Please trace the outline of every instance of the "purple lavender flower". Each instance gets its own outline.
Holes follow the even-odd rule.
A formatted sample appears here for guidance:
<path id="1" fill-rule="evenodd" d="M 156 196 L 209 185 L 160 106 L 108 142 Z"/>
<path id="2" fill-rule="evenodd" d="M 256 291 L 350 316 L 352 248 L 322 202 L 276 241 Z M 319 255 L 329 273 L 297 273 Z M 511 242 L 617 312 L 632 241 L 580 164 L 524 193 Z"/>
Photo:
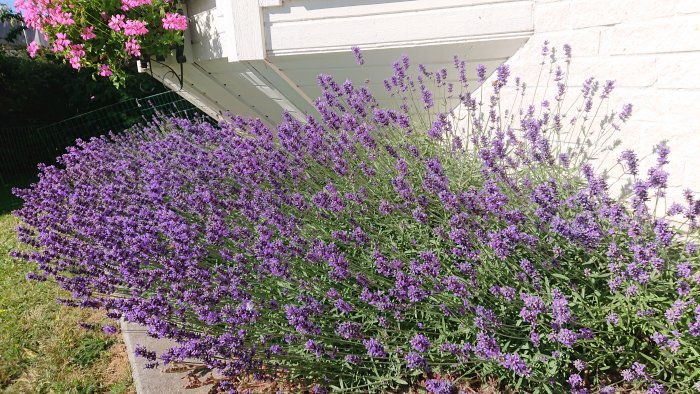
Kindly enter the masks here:
<path id="1" fill-rule="evenodd" d="M 631 117 L 632 113 L 632 104 L 625 104 L 619 114 L 619 118 L 624 122 L 626 122 Z"/>
<path id="2" fill-rule="evenodd" d="M 624 164 L 627 172 L 632 175 L 638 175 L 638 160 L 636 154 L 631 150 L 624 150 L 620 156 L 619 161 Z"/>
<path id="3" fill-rule="evenodd" d="M 648 378 L 646 371 L 646 365 L 642 364 L 638 362 L 634 362 L 630 368 L 622 370 L 621 373 L 622 376 L 625 381 L 644 380 Z"/>
<path id="4" fill-rule="evenodd" d="M 442 140 L 444 132 L 448 130 L 449 126 L 449 121 L 446 114 L 442 113 L 437 115 L 437 119 L 433 122 L 432 127 L 428 131 L 428 135 L 432 138 L 438 140 Z"/>
<path id="5" fill-rule="evenodd" d="M 632 381 L 636 379 L 636 376 L 634 372 L 630 369 L 625 369 L 621 371 L 621 374 L 624 380 L 627 381 Z"/>
<path id="6" fill-rule="evenodd" d="M 405 358 L 408 368 L 413 369 L 423 369 L 427 368 L 427 362 L 423 356 L 418 353 L 414 352 L 410 352 L 406 354 Z"/>
<path id="7" fill-rule="evenodd" d="M 454 394 L 456 390 L 452 383 L 446 380 L 436 379 L 430 379 L 426 381 L 426 389 L 428 393 L 435 394 Z"/>
<path id="8" fill-rule="evenodd" d="M 149 361 L 155 361 L 157 357 L 155 351 L 151 351 L 146 348 L 142 345 L 137 345 L 134 350 L 134 354 L 138 357 L 141 357 Z"/>
<path id="9" fill-rule="evenodd" d="M 434 105 L 434 100 L 432 91 L 429 90 L 422 81 L 421 79 L 420 81 L 421 97 L 423 104 L 424 109 L 429 109 L 433 107 Z"/>
<path id="10" fill-rule="evenodd" d="M 476 70 L 479 83 L 483 83 L 486 79 L 486 66 L 482 64 L 478 64 Z"/>
<path id="11" fill-rule="evenodd" d="M 700 308 L 695 299 L 697 248 L 678 234 L 697 230 L 700 204 L 689 191 L 670 211 L 689 226 L 678 229 L 652 212 L 653 197 L 662 197 L 669 182 L 669 146 L 660 143 L 652 168 L 643 173 L 636 154 L 625 150 L 619 160 L 630 175 L 630 203 L 617 200 L 593 165 L 583 164 L 585 146 L 568 149 L 550 138 L 591 122 L 596 101 L 612 94 L 614 83 L 585 80 L 579 116 L 560 112 L 567 91 L 565 69 L 554 63 L 551 68 L 556 85 L 551 97 L 516 100 L 516 108 L 502 104 L 499 92 L 511 75 L 507 65 L 498 66 L 494 76 L 494 92 L 482 102 L 467 84 L 465 61 L 454 59 L 461 84 L 452 91 L 446 69 L 431 73 L 422 65 L 413 76 L 406 56 L 393 63 L 394 73 L 384 84 L 398 106 L 389 109 L 364 86 L 323 74 L 317 78 L 322 93 L 314 103 L 318 113 L 301 121 L 286 112 L 275 129 L 258 120 L 231 115 L 218 125 L 172 118 L 135 131 L 77 143 L 54 165 L 40 166 L 40 179 L 31 189 L 17 192 L 26 202 L 16 213 L 22 221 L 17 237 L 26 247 L 12 255 L 32 262 L 37 269 L 29 278 L 54 280 L 73 297 L 60 301 L 69 306 L 105 309 L 111 318 L 122 318 L 145 325 L 150 335 L 172 339 L 178 344 L 163 354 L 159 362 L 196 358 L 228 377 L 261 370 L 255 378 L 270 379 L 263 371 L 281 370 L 311 378 L 322 389 L 338 382 L 337 371 L 346 371 L 352 384 L 366 384 L 369 358 L 373 375 L 383 379 L 407 368 L 429 369 L 428 360 L 456 377 L 463 369 L 502 368 L 509 374 L 524 377 L 520 389 L 527 391 L 540 384 L 548 363 L 573 363 L 576 375 L 554 374 L 546 384 L 576 393 L 588 392 L 587 382 L 607 381 L 597 367 L 653 387 L 649 377 L 674 375 L 686 383 L 689 363 L 681 356 L 700 334 Z M 623 315 L 639 332 L 656 333 L 647 339 L 651 346 L 632 348 L 605 339 L 628 334 L 629 326 L 614 311 L 639 303 Z M 436 113 L 432 84 L 463 104 L 459 111 Z M 628 361 L 631 351 L 662 361 L 648 371 L 638 362 L 621 373 L 616 366 Z M 437 376 L 427 387 L 432 391 L 454 392 L 454 384 Z M 608 113 L 604 122 L 622 123 L 630 119 L 632 106 L 625 106 L 616 117 Z M 586 367 L 584 360 L 594 360 L 602 353 L 611 364 Z M 543 53 L 556 62 L 554 47 L 545 44 Z M 486 67 L 477 67 L 478 82 L 486 81 Z M 517 95 L 524 95 L 526 83 L 516 79 Z M 400 334 L 407 329 L 420 330 L 412 339 Z M 153 366 L 157 357 L 139 348 Z M 412 98 L 419 94 L 417 109 L 408 108 Z M 672 352 L 679 352 L 673 363 L 665 363 Z M 358 48 L 353 48 L 359 64 L 364 61 Z M 568 63 L 572 48 L 563 46 Z"/>
<path id="12" fill-rule="evenodd" d="M 416 334 L 411 338 L 410 343 L 412 348 L 417 351 L 422 353 L 427 352 L 431 344 L 428 338 L 422 334 Z"/>
<path id="13" fill-rule="evenodd" d="M 647 377 L 646 370 L 646 365 L 638 362 L 634 362 L 631 367 L 632 370 L 635 374 L 638 379 L 644 379 Z"/>
<path id="14" fill-rule="evenodd" d="M 421 207 L 417 207 L 412 211 L 412 215 L 416 222 L 423 224 L 427 223 L 428 217 L 427 215 Z"/>
<path id="15" fill-rule="evenodd" d="M 114 326 L 110 324 L 108 324 L 104 326 L 103 325 L 102 330 L 103 332 L 109 335 L 113 335 L 117 333 L 117 328 Z"/>
<path id="16" fill-rule="evenodd" d="M 613 91 L 615 82 L 614 80 L 606 80 L 604 87 L 603 85 L 603 90 L 600 97 L 603 99 L 608 98 L 611 92 Z"/>
<path id="17" fill-rule="evenodd" d="M 541 298 L 534 295 L 529 295 L 525 293 L 520 294 L 521 299 L 524 303 L 524 307 L 520 310 L 520 317 L 524 320 L 532 324 L 536 324 L 538 316 L 545 310 L 545 305 Z"/>
<path id="18" fill-rule="evenodd" d="M 688 322 L 688 332 L 691 336 L 695 337 L 699 337 L 700 335 L 700 316 L 696 315 L 696 320 L 693 322 Z"/>
<path id="19" fill-rule="evenodd" d="M 499 89 L 507 84 L 507 81 L 510 74 L 509 66 L 506 64 L 502 64 L 496 70 L 497 74 L 497 78 L 495 86 L 498 90 Z"/>
<path id="20" fill-rule="evenodd" d="M 356 59 L 358 65 L 362 66 L 363 64 L 364 66 L 364 59 L 361 52 L 359 47 L 355 46 L 351 48 L 351 49 Z"/>
<path id="21" fill-rule="evenodd" d="M 658 345 L 662 345 L 666 343 L 667 341 L 667 337 L 664 335 L 658 332 L 653 333 L 650 338 Z"/>
<path id="22" fill-rule="evenodd" d="M 545 40 L 543 43 L 541 51 L 541 54 L 543 57 L 548 55 L 550 51 L 549 42 L 548 40 Z"/>
<path id="23" fill-rule="evenodd" d="M 346 355 L 344 359 L 347 363 L 353 365 L 360 364 L 362 360 L 361 359 L 359 356 L 350 354 L 351 355 Z"/>
<path id="24" fill-rule="evenodd" d="M 360 338 L 361 326 L 359 323 L 351 322 L 343 322 L 338 325 L 336 331 L 342 338 L 347 339 L 356 339 Z"/>
<path id="25" fill-rule="evenodd" d="M 655 382 L 650 384 L 649 385 L 644 393 L 649 394 L 666 394 L 667 392 L 666 388 L 661 384 Z"/>
<path id="26" fill-rule="evenodd" d="M 328 394 L 329 392 L 329 390 L 325 387 L 318 384 L 314 384 L 310 391 L 313 394 Z"/>
<path id="27" fill-rule="evenodd" d="M 672 307 L 666 310 L 664 315 L 669 325 L 673 325 L 679 322 L 688 304 L 682 300 L 677 300 L 673 303 Z"/>
<path id="28" fill-rule="evenodd" d="M 556 288 L 552 288 L 552 316 L 554 320 L 552 323 L 558 326 L 568 323 L 572 320 L 572 315 L 570 310 L 568 306 L 568 302 L 566 298 L 562 292 Z"/>
<path id="29" fill-rule="evenodd" d="M 519 354 L 515 353 L 504 354 L 502 364 L 504 368 L 509 369 L 516 373 L 516 375 L 526 377 L 531 375 L 531 369 L 527 365 L 522 359 Z"/>
<path id="30" fill-rule="evenodd" d="M 581 386 L 583 382 L 583 380 L 579 374 L 571 374 L 567 380 L 571 388 L 577 388 Z"/>
<path id="31" fill-rule="evenodd" d="M 502 297 L 507 301 L 511 301 L 515 300 L 516 294 L 516 289 L 512 287 L 508 286 L 493 286 L 488 290 L 494 295 Z"/>
<path id="32" fill-rule="evenodd" d="M 387 353 L 385 352 L 384 347 L 379 341 L 374 338 L 370 338 L 369 340 L 363 340 L 363 343 L 366 349 L 369 356 L 373 358 L 382 358 L 387 357 Z"/>
<path id="33" fill-rule="evenodd" d="M 335 308 L 339 311 L 345 314 L 347 314 L 353 311 L 354 311 L 354 309 L 352 305 L 341 299 L 337 299 L 334 303 Z"/>
<path id="34" fill-rule="evenodd" d="M 484 359 L 494 359 L 498 358 L 501 354 L 500 347 L 494 338 L 482 331 L 477 334 L 477 342 L 474 351 L 475 354 Z"/>
<path id="35" fill-rule="evenodd" d="M 324 351 L 324 345 L 320 344 L 312 339 L 310 339 L 306 341 L 305 345 L 305 349 L 310 352 L 314 354 L 316 358 L 320 358 L 323 355 Z"/>
<path id="36" fill-rule="evenodd" d="M 561 328 L 557 333 L 551 335 L 552 339 L 557 341 L 567 347 L 572 347 L 577 341 L 580 337 L 573 331 L 565 328 Z"/>

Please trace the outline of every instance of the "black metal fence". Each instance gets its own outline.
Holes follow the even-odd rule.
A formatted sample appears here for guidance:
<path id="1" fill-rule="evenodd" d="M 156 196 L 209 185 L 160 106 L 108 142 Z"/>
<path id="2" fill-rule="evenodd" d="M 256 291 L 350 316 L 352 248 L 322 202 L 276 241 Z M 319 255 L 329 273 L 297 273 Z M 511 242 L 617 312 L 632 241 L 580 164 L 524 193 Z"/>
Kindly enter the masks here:
<path id="1" fill-rule="evenodd" d="M 171 116 L 190 118 L 206 115 L 193 105 L 174 92 L 170 91 L 139 99 L 132 99 L 124 101 L 48 125 L 35 128 L 25 128 L 21 127 L 5 128 L 0 124 L 0 179 L 35 172 L 37 163 L 52 163 L 56 157 L 63 153 L 66 147 L 73 145 L 77 138 L 86 139 L 112 132 L 120 132 L 134 125 L 151 121 L 154 117 Z"/>

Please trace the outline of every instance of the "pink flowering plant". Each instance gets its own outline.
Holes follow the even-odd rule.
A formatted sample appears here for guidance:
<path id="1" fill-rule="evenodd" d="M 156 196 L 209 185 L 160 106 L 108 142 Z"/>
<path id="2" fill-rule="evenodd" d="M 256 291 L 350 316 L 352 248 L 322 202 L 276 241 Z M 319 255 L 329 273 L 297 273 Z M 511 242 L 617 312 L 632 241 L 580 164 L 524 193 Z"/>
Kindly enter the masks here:
<path id="1" fill-rule="evenodd" d="M 656 146 L 656 159 L 644 173 L 634 151 L 623 151 L 618 163 L 631 187 L 629 197 L 617 198 L 608 180 L 595 171 L 591 159 L 632 115 L 632 105 L 607 112 L 614 82 L 589 79 L 572 92 L 566 82 L 571 48 L 564 46 L 562 59 L 546 44 L 542 54 L 542 80 L 551 80 L 546 99 L 535 101 L 533 90 L 501 64 L 487 84 L 487 69 L 479 65 L 472 71 L 456 57 L 454 78 L 445 70 L 430 71 L 402 56 L 384 86 L 398 105 L 384 108 L 366 87 L 320 75 L 321 96 L 315 102 L 318 113 L 301 121 L 287 113 L 274 129 L 259 120 L 233 116 L 217 125 L 175 118 L 131 132 L 80 143 L 59 159 L 59 166 L 42 166 L 38 183 L 17 193 L 26 203 L 15 213 L 24 221 L 17 233 L 27 247 L 14 255 L 37 264 L 31 280 L 54 279 L 73 296 L 61 301 L 69 305 L 105 309 L 110 317 L 144 324 L 151 336 L 173 338 L 178 343 L 161 355 L 140 346 L 137 351 L 152 366 L 194 358 L 223 375 L 216 388 L 229 393 L 247 392 L 242 382 L 252 379 L 270 382 L 271 392 L 422 392 L 454 394 L 490 381 L 504 392 L 555 393 L 690 393 L 700 389 L 700 256 L 697 245 L 700 202 L 688 190 L 682 203 L 669 205 L 667 213 L 654 209 L 667 188 L 669 149 L 663 142 Z"/>
<path id="2" fill-rule="evenodd" d="M 49 43 L 48 50 L 62 57 L 75 69 L 92 69 L 96 76 L 111 79 L 115 85 L 122 86 L 125 81 L 124 67 L 132 65 L 135 59 L 145 56 L 168 56 L 175 47 L 183 44 L 184 36 L 183 31 L 187 29 L 186 17 L 178 12 L 179 4 L 174 0 L 111 0 L 107 1 L 89 0 L 17 0 L 15 6 L 22 14 L 26 25 L 37 29 L 44 34 Z M 34 57 L 41 48 L 33 41 L 28 47 L 29 55 Z"/>

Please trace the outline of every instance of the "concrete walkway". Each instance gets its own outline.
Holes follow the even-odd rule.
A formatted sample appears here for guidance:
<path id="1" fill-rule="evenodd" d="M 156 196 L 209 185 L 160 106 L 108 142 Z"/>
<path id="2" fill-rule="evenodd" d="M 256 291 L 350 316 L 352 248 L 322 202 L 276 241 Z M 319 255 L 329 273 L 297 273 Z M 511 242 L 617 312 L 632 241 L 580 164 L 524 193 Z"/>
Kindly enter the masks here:
<path id="1" fill-rule="evenodd" d="M 187 376 L 192 370 L 192 366 L 166 366 L 160 365 L 156 368 L 150 369 L 145 369 L 146 359 L 134 355 L 135 348 L 140 344 L 160 355 L 176 343 L 166 339 L 156 339 L 147 336 L 145 328 L 137 324 L 121 321 L 121 328 L 129 359 L 131 365 L 132 375 L 137 394 L 207 394 L 212 388 L 212 384 L 203 385 L 199 387 L 194 387 L 193 380 Z M 203 382 L 206 377 L 201 378 Z"/>

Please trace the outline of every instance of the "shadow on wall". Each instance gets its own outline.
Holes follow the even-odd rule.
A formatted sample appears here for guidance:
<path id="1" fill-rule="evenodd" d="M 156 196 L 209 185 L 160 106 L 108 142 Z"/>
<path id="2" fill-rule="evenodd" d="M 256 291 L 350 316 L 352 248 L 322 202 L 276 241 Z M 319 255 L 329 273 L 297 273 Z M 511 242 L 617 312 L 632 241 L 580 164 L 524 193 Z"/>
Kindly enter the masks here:
<path id="1" fill-rule="evenodd" d="M 205 4 L 194 2 L 193 6 L 187 8 L 190 15 L 191 22 L 194 26 L 190 27 L 189 31 L 191 35 L 193 54 L 195 60 L 206 60 L 219 58 L 223 57 L 222 34 L 217 28 L 217 24 L 215 20 L 216 16 L 214 12 L 215 8 L 215 1 L 209 1 Z"/>

